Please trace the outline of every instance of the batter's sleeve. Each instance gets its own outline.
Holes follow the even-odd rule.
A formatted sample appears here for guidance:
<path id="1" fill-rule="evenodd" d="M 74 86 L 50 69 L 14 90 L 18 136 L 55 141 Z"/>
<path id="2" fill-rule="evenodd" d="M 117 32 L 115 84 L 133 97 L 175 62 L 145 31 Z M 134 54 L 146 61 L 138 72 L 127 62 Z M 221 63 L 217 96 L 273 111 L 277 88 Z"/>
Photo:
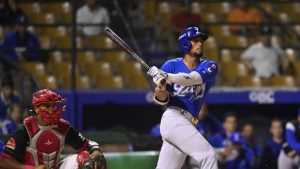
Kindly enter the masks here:
<path id="1" fill-rule="evenodd" d="M 216 76 L 218 72 L 218 64 L 216 62 L 212 61 L 205 61 L 196 71 L 199 73 L 202 79 L 202 83 L 211 82 L 213 82 L 214 81 Z"/>

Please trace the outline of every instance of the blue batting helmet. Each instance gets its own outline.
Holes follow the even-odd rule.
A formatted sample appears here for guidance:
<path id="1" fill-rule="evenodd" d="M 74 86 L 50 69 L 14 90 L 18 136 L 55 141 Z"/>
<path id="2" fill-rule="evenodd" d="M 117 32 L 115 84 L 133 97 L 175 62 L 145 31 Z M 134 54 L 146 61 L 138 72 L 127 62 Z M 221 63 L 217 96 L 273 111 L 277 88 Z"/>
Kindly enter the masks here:
<path id="1" fill-rule="evenodd" d="M 199 28 L 195 27 L 190 27 L 186 29 L 180 34 L 178 41 L 178 44 L 180 51 L 184 52 L 188 52 L 191 48 L 192 45 L 190 41 L 189 40 L 194 37 L 198 36 L 202 38 L 203 42 L 204 41 L 208 39 L 208 35 L 202 32 Z"/>

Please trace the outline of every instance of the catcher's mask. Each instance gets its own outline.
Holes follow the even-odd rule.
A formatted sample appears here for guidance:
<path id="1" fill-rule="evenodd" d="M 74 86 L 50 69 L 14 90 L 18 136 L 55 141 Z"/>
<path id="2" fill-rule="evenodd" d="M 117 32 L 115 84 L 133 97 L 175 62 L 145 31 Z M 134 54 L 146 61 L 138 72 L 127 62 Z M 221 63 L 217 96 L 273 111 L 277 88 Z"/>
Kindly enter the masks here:
<path id="1" fill-rule="evenodd" d="M 33 108 L 40 107 L 40 111 L 38 112 L 44 122 L 49 125 L 51 124 L 55 124 L 60 120 L 62 112 L 64 111 L 66 107 L 66 103 L 64 99 L 58 94 L 54 92 L 49 89 L 42 89 L 33 94 L 32 102 Z"/>

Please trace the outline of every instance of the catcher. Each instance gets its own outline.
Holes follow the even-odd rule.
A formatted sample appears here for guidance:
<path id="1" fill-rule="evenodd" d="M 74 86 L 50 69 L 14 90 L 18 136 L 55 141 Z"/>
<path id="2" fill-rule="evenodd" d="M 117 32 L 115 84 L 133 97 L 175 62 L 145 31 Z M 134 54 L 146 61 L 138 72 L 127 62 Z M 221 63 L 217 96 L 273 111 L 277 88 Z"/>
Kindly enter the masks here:
<path id="1" fill-rule="evenodd" d="M 85 138 L 66 121 L 61 118 L 61 114 L 65 109 L 66 105 L 64 99 L 58 94 L 48 89 L 42 89 L 33 94 L 32 103 L 35 116 L 31 116 L 25 119 L 22 126 L 17 129 L 11 136 L 8 141 L 0 158 L 0 168 L 11 169 L 80 169 L 106 169 L 106 162 L 98 144 Z M 74 155 L 69 156 L 60 162 L 60 155 L 65 145 L 69 145 L 79 153 Z"/>

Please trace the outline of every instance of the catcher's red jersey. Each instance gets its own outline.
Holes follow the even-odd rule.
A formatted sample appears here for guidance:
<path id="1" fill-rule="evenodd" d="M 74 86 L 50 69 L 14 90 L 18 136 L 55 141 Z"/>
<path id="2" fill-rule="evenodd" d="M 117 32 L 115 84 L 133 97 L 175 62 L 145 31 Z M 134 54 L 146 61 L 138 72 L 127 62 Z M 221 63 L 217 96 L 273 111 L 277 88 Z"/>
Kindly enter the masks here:
<path id="1" fill-rule="evenodd" d="M 57 125 L 53 127 L 47 126 L 46 127 L 38 125 L 36 117 L 32 116 L 24 120 L 24 124 L 18 127 L 18 128 L 11 136 L 5 147 L 2 155 L 6 158 L 10 158 L 14 159 L 23 164 L 26 164 L 31 166 L 44 165 L 51 169 L 56 169 L 58 165 L 59 156 L 63 148 L 64 144 L 66 144 L 70 146 L 79 152 L 85 150 L 92 151 L 95 149 L 99 149 L 99 145 L 92 141 L 88 140 L 84 137 L 65 120 L 61 119 Z M 76 159 L 74 162 L 76 163 Z"/>
<path id="2" fill-rule="evenodd" d="M 24 154 L 24 163 L 26 164 L 38 166 L 36 165 L 44 165 L 48 168 L 57 168 L 60 154 L 63 149 L 65 142 L 65 138 L 69 128 L 69 123 L 61 119 L 59 123 L 55 127 L 49 126 L 42 126 L 38 125 L 36 118 L 30 117 L 24 120 L 24 125 L 29 135 L 30 143 L 27 147 Z"/>

